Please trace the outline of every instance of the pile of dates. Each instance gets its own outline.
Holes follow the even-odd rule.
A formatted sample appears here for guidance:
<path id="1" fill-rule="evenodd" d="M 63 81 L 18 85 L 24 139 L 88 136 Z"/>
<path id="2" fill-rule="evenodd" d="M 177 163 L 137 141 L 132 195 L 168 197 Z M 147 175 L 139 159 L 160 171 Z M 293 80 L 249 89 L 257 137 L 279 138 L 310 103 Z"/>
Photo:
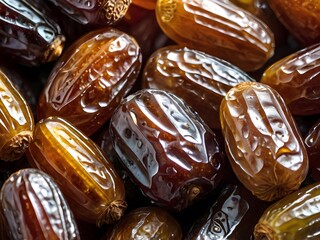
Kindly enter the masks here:
<path id="1" fill-rule="evenodd" d="M 320 239 L 320 2 L 315 0 L 83 0 L 0 0 L 0 239 L 20 239 L 149 240 L 287 240 Z"/>

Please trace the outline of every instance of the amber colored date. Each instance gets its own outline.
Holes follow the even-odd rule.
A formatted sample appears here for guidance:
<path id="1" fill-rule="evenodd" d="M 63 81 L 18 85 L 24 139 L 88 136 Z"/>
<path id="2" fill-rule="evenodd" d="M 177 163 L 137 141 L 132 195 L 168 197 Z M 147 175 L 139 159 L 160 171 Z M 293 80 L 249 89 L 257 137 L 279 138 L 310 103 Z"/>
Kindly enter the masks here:
<path id="1" fill-rule="evenodd" d="M 116 24 L 126 13 L 131 3 L 131 0 L 88 0 L 84 1 L 74 0 L 48 0 L 51 2 L 62 12 L 74 20 L 84 25 L 103 26 Z"/>
<path id="2" fill-rule="evenodd" d="M 61 31 L 60 27 L 52 17 L 52 12 L 44 2 L 37 0 L 2 0 L 0 3 L 0 46 L 1 54 L 7 58 L 10 58 L 19 63 L 31 66 L 38 65 L 55 60 L 60 56 L 64 46 L 65 38 Z"/>
<path id="3" fill-rule="evenodd" d="M 101 240 L 118 240 L 137 239 L 172 240 L 182 240 L 182 231 L 180 225 L 174 217 L 169 213 L 163 209 L 157 207 L 151 206 L 149 207 L 143 207 L 137 208 L 133 210 L 128 213 L 114 226 L 107 232 Z"/>
<path id="4" fill-rule="evenodd" d="M 127 97 L 114 112 L 110 122 L 110 131 L 112 135 L 114 147 L 121 161 L 130 174 L 134 182 L 139 186 L 143 193 L 160 206 L 179 211 L 186 208 L 199 199 L 203 197 L 218 185 L 223 175 L 224 156 L 214 134 L 198 115 L 189 108 L 181 99 L 170 93 L 159 90 L 145 89 Z"/>
<path id="5" fill-rule="evenodd" d="M 305 178 L 308 172 L 308 156 L 300 134 L 290 113 L 280 95 L 270 87 L 261 83 L 240 83 L 229 91 L 221 104 L 220 111 L 221 124 L 226 146 L 226 152 L 229 157 L 232 168 L 240 181 L 255 195 L 263 200 L 270 201 L 280 198 L 299 188 L 300 184 Z"/>
<path id="6" fill-rule="evenodd" d="M 8 233 L 11 239 L 34 239 L 43 240 L 47 239 L 58 240 L 63 240 L 80 239 L 78 229 L 69 206 L 59 188 L 50 176 L 39 170 L 30 168 L 26 168 L 12 174 L 4 184 L 1 189 L 0 197 L 2 212 Z"/>
<path id="7" fill-rule="evenodd" d="M 261 82 L 270 86 L 276 90 L 283 98 L 292 114 L 297 115 L 311 115 L 320 113 L 320 78 L 319 74 L 320 68 L 320 44 L 318 43 L 308 47 L 292 54 L 278 61 L 269 67 L 262 75 Z"/>
<path id="8" fill-rule="evenodd" d="M 254 231 L 255 240 L 276 240 L 309 239 L 319 239 L 320 237 L 319 229 L 320 225 L 319 221 L 320 215 L 320 187 L 319 183 L 315 183 L 296 191 L 282 199 L 276 202 L 268 208 L 267 208 L 257 224 Z"/>
<path id="9" fill-rule="evenodd" d="M 17 160 L 17 159 L 21 158 L 25 151 L 27 149 L 32 138 L 34 126 L 34 121 L 32 112 L 29 106 L 26 101 L 23 97 L 13 85 L 12 83 L 5 73 L 0 69 L 0 110 L 1 108 L 0 117 L 0 159 L 7 161 Z"/>
<path id="10" fill-rule="evenodd" d="M 252 239 L 254 227 L 267 207 L 266 203 L 252 195 L 245 187 L 240 184 L 238 185 L 227 185 L 219 197 L 201 217 L 196 221 L 184 240 L 203 240 L 207 239 L 214 240 L 229 240 Z"/>
<path id="11" fill-rule="evenodd" d="M 110 117 L 113 111 L 117 106 L 121 100 L 129 91 L 133 85 L 140 71 L 142 58 L 140 48 L 136 42 L 132 37 L 121 31 L 111 28 L 102 28 L 89 33 L 84 36 L 74 43 L 64 54 L 59 60 L 52 71 L 39 99 L 38 110 L 38 118 L 40 119 L 52 116 L 58 116 L 67 120 L 86 134 L 90 135 L 97 131 Z"/>
<path id="12" fill-rule="evenodd" d="M 226 94 L 232 87 L 241 82 L 255 81 L 241 70 L 229 63 L 199 51 L 180 46 L 169 46 L 160 49 L 152 54 L 146 64 L 143 73 L 143 78 L 142 87 L 159 89 L 168 91 L 183 99 L 188 105 L 192 107 L 211 128 L 220 128 L 219 110 L 221 101 Z"/>
<path id="13" fill-rule="evenodd" d="M 278 18 L 291 34 L 297 39 L 304 45 L 309 45 L 318 43 L 320 39 L 320 21 L 319 17 L 320 11 L 320 2 L 317 0 L 285 0 L 281 1 L 277 0 L 267 0 L 270 6 Z"/>
<path id="14" fill-rule="evenodd" d="M 66 121 L 57 117 L 51 117 L 37 122 L 34 132 L 34 140 L 30 145 L 27 154 L 28 159 L 31 164 L 49 174 L 57 183 L 67 200 L 75 216 L 80 219 L 87 222 L 94 223 L 99 226 L 105 223 L 111 223 L 118 220 L 122 215 L 126 207 L 124 186 L 111 163 L 104 155 L 101 150 L 93 141 L 88 138 Z"/>
<path id="15" fill-rule="evenodd" d="M 200 50 L 225 60 L 237 66 L 246 71 L 253 71 L 258 69 L 274 54 L 274 36 L 270 29 L 260 20 L 251 14 L 233 4 L 218 0 L 158 0 L 156 8 L 156 14 L 158 22 L 163 31 L 174 41 L 190 48 Z"/>

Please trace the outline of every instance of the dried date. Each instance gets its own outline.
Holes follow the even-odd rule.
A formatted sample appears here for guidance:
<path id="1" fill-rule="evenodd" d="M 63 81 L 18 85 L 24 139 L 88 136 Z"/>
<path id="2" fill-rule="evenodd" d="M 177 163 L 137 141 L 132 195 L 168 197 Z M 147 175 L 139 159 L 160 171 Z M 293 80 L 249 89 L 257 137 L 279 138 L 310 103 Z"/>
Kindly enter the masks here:
<path id="1" fill-rule="evenodd" d="M 305 178 L 308 172 L 308 158 L 306 150 L 299 132 L 289 111 L 281 97 L 277 92 L 267 85 L 260 83 L 240 83 L 229 91 L 221 104 L 220 110 L 220 116 L 223 134 L 225 139 L 226 151 L 228 156 L 233 170 L 239 179 L 254 195 L 263 200 L 270 201 L 281 198 L 299 188 L 300 184 Z"/>

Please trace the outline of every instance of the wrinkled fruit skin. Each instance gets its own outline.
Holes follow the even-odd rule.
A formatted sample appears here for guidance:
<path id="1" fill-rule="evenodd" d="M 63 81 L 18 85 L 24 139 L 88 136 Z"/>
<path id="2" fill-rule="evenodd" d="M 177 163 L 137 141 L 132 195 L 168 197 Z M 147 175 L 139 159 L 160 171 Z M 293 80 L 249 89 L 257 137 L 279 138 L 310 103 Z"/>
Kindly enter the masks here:
<path id="1" fill-rule="evenodd" d="M 109 160 L 105 158 L 101 150 L 97 145 L 69 123 L 62 119 L 57 117 L 51 117 L 37 122 L 34 132 L 34 140 L 30 145 L 27 154 L 30 164 L 42 170 L 51 176 L 57 183 L 67 200 L 73 212 L 77 218 L 90 223 L 94 223 L 99 226 L 105 223 L 111 223 L 118 220 L 122 215 L 126 205 L 124 200 L 125 196 L 125 191 L 123 183 Z"/>
<path id="2" fill-rule="evenodd" d="M 180 225 L 174 217 L 169 213 L 163 209 L 158 207 L 152 206 L 147 207 L 143 207 L 137 208 L 133 210 L 128 213 L 115 225 L 111 229 L 101 240 L 120 240 L 137 239 L 172 240 L 182 240 L 182 231 Z"/>
<path id="3" fill-rule="evenodd" d="M 145 89 L 127 97 L 115 111 L 110 122 L 110 129 L 113 139 L 113 144 L 119 158 L 130 174 L 133 180 L 140 188 L 144 194 L 157 204 L 170 209 L 179 211 L 186 208 L 198 199 L 202 197 L 215 188 L 220 181 L 223 173 L 224 161 L 224 156 L 216 140 L 215 135 L 197 114 L 190 109 L 183 101 L 174 95 L 160 90 Z"/>
<path id="4" fill-rule="evenodd" d="M 304 239 L 319 239 L 320 235 L 319 232 L 320 224 L 319 220 L 320 216 L 320 187 L 319 183 L 315 183 L 300 189 L 274 203 L 268 208 L 267 208 L 257 224 L 256 224 L 254 232 L 255 240 L 281 240 Z"/>
<path id="5" fill-rule="evenodd" d="M 57 185 L 50 176 L 39 170 L 30 168 L 26 168 L 12 174 L 3 185 L 1 191 L 0 196 L 2 211 L 7 230 L 11 239 L 34 239 L 43 240 L 47 239 L 58 240 L 79 240 L 80 237 L 77 226 L 69 206 Z"/>
<path id="6" fill-rule="evenodd" d="M 219 115 L 220 103 L 226 94 L 232 87 L 241 82 L 254 81 L 251 77 L 238 68 L 224 61 L 199 51 L 180 46 L 168 46 L 158 50 L 151 55 L 146 64 L 143 73 L 143 77 L 142 88 L 153 88 L 168 91 L 183 99 L 188 105 L 192 107 L 211 128 L 220 128 L 220 122 Z"/>
<path id="7" fill-rule="evenodd" d="M 114 0 L 89 0 L 85 1 L 71 0 L 50 0 L 57 8 L 69 17 L 78 22 L 84 25 L 101 26 L 113 25 L 119 21 L 126 13 L 131 3 L 131 0 L 122 0 L 118 1 Z"/>
<path id="8" fill-rule="evenodd" d="M 38 120 L 52 116 L 58 116 L 67 120 L 86 134 L 90 135 L 97 131 L 111 116 L 112 112 L 117 106 L 121 100 L 129 91 L 135 82 L 141 67 L 141 52 L 140 48 L 134 39 L 125 33 L 112 28 L 102 28 L 89 33 L 76 41 L 64 54 L 56 64 L 50 75 L 39 99 L 38 110 Z"/>
<path id="9" fill-rule="evenodd" d="M 156 13 L 158 24 L 166 35 L 174 41 L 193 49 L 196 49 L 225 60 L 237 66 L 245 71 L 253 71 L 259 69 L 274 54 L 274 37 L 272 31 L 260 20 L 248 12 L 244 11 L 232 3 L 218 0 L 212 0 L 208 1 L 202 0 L 158 0 L 156 8 Z"/>
<path id="10" fill-rule="evenodd" d="M 56 21 L 52 16 L 52 12 L 45 3 L 39 0 L 2 0 L 0 3 L 0 49 L 1 55 L 8 57 L 19 63 L 30 66 L 37 66 L 41 64 L 55 60 L 60 56 L 64 46 L 65 38 L 61 31 L 60 27 Z"/>
<path id="11" fill-rule="evenodd" d="M 320 113 L 320 77 L 318 73 L 320 70 L 320 45 L 319 43 L 303 49 L 288 56 L 278 61 L 272 65 L 264 72 L 260 82 L 269 85 L 279 93 L 283 98 L 292 114 L 297 115 L 311 115 Z"/>
<path id="12" fill-rule="evenodd" d="M 32 137 L 34 128 L 34 121 L 33 114 L 29 106 L 23 96 L 19 92 L 13 85 L 11 81 L 5 73 L 0 69 L 0 107 L 1 111 L 0 118 L 0 160 L 11 161 L 16 160 L 22 157 L 29 145 L 30 141 L 32 141 Z"/>
<path id="13" fill-rule="evenodd" d="M 229 91 L 221 104 L 220 115 L 222 130 L 225 139 L 226 151 L 233 170 L 240 181 L 255 195 L 262 200 L 271 201 L 282 197 L 299 188 L 300 184 L 305 178 L 308 172 L 308 156 L 299 132 L 292 117 L 280 95 L 274 90 L 265 84 L 257 83 L 240 83 Z"/>
<path id="14" fill-rule="evenodd" d="M 306 46 L 318 43 L 320 39 L 320 21 L 319 17 L 320 11 L 320 2 L 317 0 L 281 0 L 283 1 L 275 0 L 267 0 L 270 6 L 279 20 L 296 39 L 301 43 Z"/>

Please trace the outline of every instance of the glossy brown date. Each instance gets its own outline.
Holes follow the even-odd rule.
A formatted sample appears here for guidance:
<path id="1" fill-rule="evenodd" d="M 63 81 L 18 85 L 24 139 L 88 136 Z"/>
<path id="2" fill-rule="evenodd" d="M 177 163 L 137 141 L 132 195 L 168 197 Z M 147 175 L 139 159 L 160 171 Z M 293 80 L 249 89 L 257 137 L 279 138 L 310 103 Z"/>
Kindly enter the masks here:
<path id="1" fill-rule="evenodd" d="M 319 231 L 320 225 L 319 218 L 320 220 L 320 187 L 319 183 L 315 183 L 298 190 L 278 201 L 265 210 L 255 228 L 254 232 L 255 240 L 281 240 L 304 239 L 319 239 L 320 235 Z"/>
<path id="2" fill-rule="evenodd" d="M 122 215 L 126 207 L 124 186 L 111 163 L 104 155 L 99 147 L 91 140 L 82 134 L 79 130 L 63 119 L 56 117 L 51 117 L 37 122 L 34 132 L 34 140 L 30 145 L 27 154 L 28 159 L 31 165 L 42 170 L 54 178 L 67 200 L 75 216 L 80 219 L 90 223 L 94 223 L 99 226 L 105 223 L 111 223 L 118 220 Z"/>
<path id="3" fill-rule="evenodd" d="M 261 82 L 270 86 L 276 90 L 283 98 L 292 114 L 297 115 L 311 115 L 320 113 L 320 77 L 318 73 L 320 70 L 320 45 L 318 42 L 317 44 L 310 46 L 292 54 L 278 61 L 265 70 L 261 79 Z"/>
<path id="4" fill-rule="evenodd" d="M 306 150 L 299 132 L 289 111 L 281 97 L 277 92 L 267 85 L 260 83 L 240 83 L 229 91 L 221 104 L 220 115 L 222 130 L 225 139 L 226 151 L 233 170 L 241 182 L 255 195 L 262 200 L 271 201 L 282 197 L 299 188 L 300 184 L 305 178 L 308 172 L 308 158 Z"/>
<path id="5" fill-rule="evenodd" d="M 64 54 L 56 64 L 51 73 L 39 99 L 38 110 L 38 120 L 52 116 L 58 116 L 67 120 L 86 134 L 90 135 L 97 131 L 110 117 L 113 111 L 117 106 L 121 100 L 129 91 L 135 82 L 141 67 L 141 53 L 140 48 L 134 39 L 130 36 L 123 32 L 113 28 L 102 28 L 89 33 L 76 41 Z"/>
<path id="6" fill-rule="evenodd" d="M 285 0 L 281 1 L 277 0 L 267 0 L 270 6 L 278 18 L 291 34 L 297 39 L 304 45 L 309 45 L 318 43 L 320 39 L 320 21 L 319 17 L 320 11 L 320 2 L 317 0 Z"/>
<path id="7" fill-rule="evenodd" d="M 0 199 L 5 226 L 11 239 L 34 239 L 43 240 L 47 239 L 58 240 L 63 240 L 80 239 L 78 229 L 69 206 L 59 188 L 50 176 L 39 170 L 30 168 L 26 168 L 16 172 L 11 175 L 1 188 Z"/>
<path id="8" fill-rule="evenodd" d="M 101 26 L 112 25 L 118 22 L 126 13 L 131 3 L 131 0 L 88 0 L 84 1 L 74 0 L 50 0 L 58 9 L 69 17 L 78 22 L 84 25 L 90 25 Z"/>
<path id="9" fill-rule="evenodd" d="M 225 60 L 239 67 L 245 71 L 253 71 L 259 69 L 274 54 L 274 36 L 270 29 L 260 20 L 248 12 L 243 11 L 242 9 L 229 2 L 217 0 L 157 0 L 156 13 L 158 23 L 164 32 L 169 37 L 176 42 L 189 48 L 196 49 Z"/>
<path id="10" fill-rule="evenodd" d="M 180 225 L 174 217 L 169 213 L 163 209 L 158 207 L 150 206 L 148 207 L 143 207 L 137 208 L 133 210 L 128 213 L 114 226 L 105 234 L 101 240 L 117 240 L 138 239 L 161 240 L 182 240 L 182 231 Z"/>
<path id="11" fill-rule="evenodd" d="M 13 85 L 7 75 L 0 69 L 0 139 L 0 159 L 2 160 L 9 161 L 16 160 L 22 157 L 28 147 L 30 142 L 32 138 L 34 126 L 34 121 L 32 112 L 29 106 L 24 98 Z"/>
<path id="12" fill-rule="evenodd" d="M 207 239 L 214 240 L 229 240 L 252 239 L 254 227 L 263 213 L 267 206 L 267 204 L 254 196 L 244 186 L 240 185 L 227 185 L 219 197 L 201 217 L 198 218 L 184 240 L 203 240 Z"/>
<path id="13" fill-rule="evenodd" d="M 0 5 L 0 55 L 13 59 L 16 62 L 30 66 L 38 65 L 55 60 L 60 56 L 64 46 L 65 38 L 61 31 L 60 27 L 57 22 L 53 19 L 52 14 L 53 13 L 43 1 L 37 0 L 1 0 Z"/>
<path id="14" fill-rule="evenodd" d="M 144 194 L 157 204 L 166 208 L 179 211 L 186 208 L 194 202 L 207 194 L 219 184 L 223 174 L 224 156 L 214 134 L 198 115 L 189 108 L 181 99 L 170 93 L 159 90 L 145 89 L 127 97 L 114 112 L 110 122 L 110 131 L 112 135 L 114 147 L 121 161 L 128 171 L 132 179 L 140 188 Z"/>
<path id="15" fill-rule="evenodd" d="M 192 107 L 211 128 L 220 128 L 219 110 L 221 101 L 226 94 L 232 87 L 241 82 L 255 81 L 241 70 L 229 63 L 199 51 L 180 46 L 168 46 L 158 50 L 151 55 L 146 64 L 143 73 L 142 88 L 151 88 L 165 90 L 170 92 L 183 99 L 188 105 Z"/>

